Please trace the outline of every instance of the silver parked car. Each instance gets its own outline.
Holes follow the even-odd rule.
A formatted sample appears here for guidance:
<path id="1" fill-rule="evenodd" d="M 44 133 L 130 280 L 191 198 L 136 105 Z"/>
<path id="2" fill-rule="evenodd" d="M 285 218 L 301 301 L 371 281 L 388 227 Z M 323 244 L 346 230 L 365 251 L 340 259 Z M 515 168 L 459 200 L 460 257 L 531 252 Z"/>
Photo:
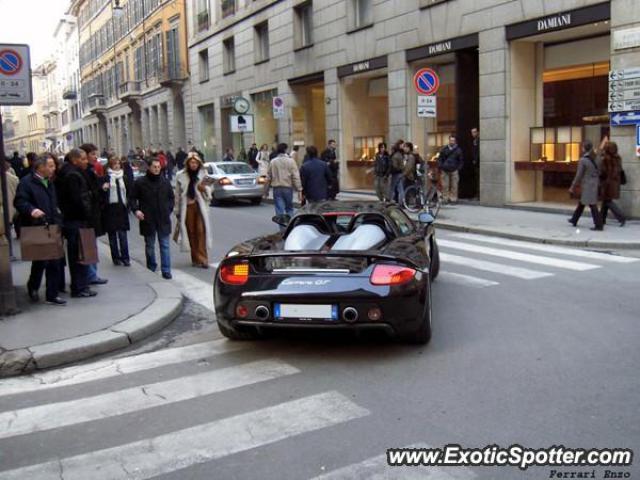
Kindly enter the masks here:
<path id="1" fill-rule="evenodd" d="M 218 204 L 224 200 L 248 199 L 255 205 L 259 205 L 262 200 L 266 178 L 260 176 L 247 164 L 243 162 L 209 162 L 204 165 L 208 176 L 211 180 L 213 189 L 213 193 L 212 204 Z"/>

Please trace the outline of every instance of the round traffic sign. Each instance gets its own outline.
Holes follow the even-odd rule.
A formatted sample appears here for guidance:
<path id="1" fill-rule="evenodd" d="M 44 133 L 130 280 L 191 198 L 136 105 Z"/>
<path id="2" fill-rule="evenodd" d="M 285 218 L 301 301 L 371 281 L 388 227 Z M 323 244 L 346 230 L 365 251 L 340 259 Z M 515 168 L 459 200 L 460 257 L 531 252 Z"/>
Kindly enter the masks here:
<path id="1" fill-rule="evenodd" d="M 4 49 L 0 51 L 0 73 L 6 75 L 14 75 L 20 72 L 22 68 L 23 64 L 23 60 L 19 53 L 14 50 L 10 49 Z"/>
<path id="2" fill-rule="evenodd" d="M 422 68 L 416 72 L 413 81 L 415 89 L 419 94 L 426 95 L 434 95 L 438 91 L 440 84 L 440 79 L 436 72 L 430 68 Z"/>

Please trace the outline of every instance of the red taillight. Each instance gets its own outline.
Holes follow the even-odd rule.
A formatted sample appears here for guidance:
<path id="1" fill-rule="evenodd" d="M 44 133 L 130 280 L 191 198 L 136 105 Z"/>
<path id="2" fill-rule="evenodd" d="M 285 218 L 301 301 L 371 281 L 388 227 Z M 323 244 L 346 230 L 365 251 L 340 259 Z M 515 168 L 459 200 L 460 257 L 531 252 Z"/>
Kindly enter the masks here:
<path id="1" fill-rule="evenodd" d="M 233 285 L 243 285 L 248 281 L 249 275 L 249 266 L 248 262 L 241 262 L 239 263 L 231 263 L 221 266 L 219 275 L 222 282 Z"/>
<path id="2" fill-rule="evenodd" d="M 225 177 L 222 178 L 217 182 L 221 185 L 232 185 L 233 183 L 229 178 Z"/>
<path id="3" fill-rule="evenodd" d="M 417 272 L 412 268 L 390 265 L 377 265 L 374 269 L 370 279 L 370 282 L 374 285 L 401 285 L 411 281 Z"/>
<path id="4" fill-rule="evenodd" d="M 246 306 L 242 305 L 238 305 L 236 308 L 236 316 L 240 318 L 245 318 L 248 316 L 249 312 L 248 308 Z"/>

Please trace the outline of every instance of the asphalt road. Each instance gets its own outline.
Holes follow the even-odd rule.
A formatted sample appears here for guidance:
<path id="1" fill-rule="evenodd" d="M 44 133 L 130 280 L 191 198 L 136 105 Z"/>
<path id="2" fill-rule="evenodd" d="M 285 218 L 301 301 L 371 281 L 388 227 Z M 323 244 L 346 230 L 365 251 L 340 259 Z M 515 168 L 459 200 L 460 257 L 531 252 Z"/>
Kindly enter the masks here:
<path id="1" fill-rule="evenodd" d="M 189 299 L 185 312 L 170 328 L 128 351 L 38 377 L 0 381 L 0 479 L 78 478 L 249 479 L 295 479 L 322 478 L 537 479 L 555 478 L 551 473 L 594 472 L 594 478 L 604 478 L 606 470 L 640 478 L 638 464 L 630 467 L 532 467 L 524 472 L 514 467 L 428 467 L 385 468 L 385 452 L 390 447 L 460 445 L 477 449 L 490 445 L 538 448 L 562 445 L 568 448 L 629 448 L 640 452 L 640 389 L 639 269 L 638 253 L 625 252 L 620 256 L 516 243 L 440 231 L 443 273 L 433 286 L 434 337 L 428 347 L 403 346 L 382 338 L 288 333 L 260 342 L 232 343 L 220 338 L 211 309 L 211 270 L 193 269 L 187 254 L 174 252 L 173 260 L 176 288 L 183 288 Z M 217 262 L 239 240 L 277 230 L 270 220 L 274 207 L 240 205 L 211 209 L 215 242 L 211 262 Z M 135 231 L 130 236 L 134 256 L 141 260 L 143 249 Z"/>

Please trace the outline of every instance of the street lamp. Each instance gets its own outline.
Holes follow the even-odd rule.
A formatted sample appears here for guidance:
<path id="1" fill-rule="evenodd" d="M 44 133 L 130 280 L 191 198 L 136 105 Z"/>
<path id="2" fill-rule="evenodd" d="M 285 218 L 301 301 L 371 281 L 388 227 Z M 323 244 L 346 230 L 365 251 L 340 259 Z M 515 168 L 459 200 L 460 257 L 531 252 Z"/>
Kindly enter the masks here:
<path id="1" fill-rule="evenodd" d="M 115 0 L 115 4 L 113 6 L 113 16 L 116 18 L 121 18 L 124 13 L 124 9 L 120 4 L 120 0 Z"/>

